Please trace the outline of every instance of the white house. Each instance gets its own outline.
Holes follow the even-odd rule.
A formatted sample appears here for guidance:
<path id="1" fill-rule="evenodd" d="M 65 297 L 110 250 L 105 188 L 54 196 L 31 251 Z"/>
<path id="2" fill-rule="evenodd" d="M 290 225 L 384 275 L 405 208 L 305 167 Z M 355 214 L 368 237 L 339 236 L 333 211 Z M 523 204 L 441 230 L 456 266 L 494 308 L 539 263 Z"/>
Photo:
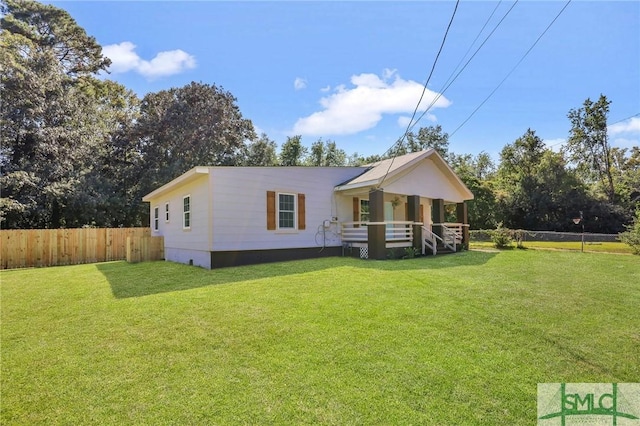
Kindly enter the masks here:
<path id="1" fill-rule="evenodd" d="M 143 201 L 150 203 L 152 235 L 164 236 L 166 260 L 212 268 L 280 260 L 351 254 L 365 258 L 384 259 L 388 248 L 412 246 L 435 254 L 439 242 L 455 250 L 456 244 L 468 242 L 466 201 L 474 196 L 436 151 L 430 149 L 359 167 L 196 167 L 143 197 Z M 444 224 L 445 204 L 456 204 L 457 223 Z"/>

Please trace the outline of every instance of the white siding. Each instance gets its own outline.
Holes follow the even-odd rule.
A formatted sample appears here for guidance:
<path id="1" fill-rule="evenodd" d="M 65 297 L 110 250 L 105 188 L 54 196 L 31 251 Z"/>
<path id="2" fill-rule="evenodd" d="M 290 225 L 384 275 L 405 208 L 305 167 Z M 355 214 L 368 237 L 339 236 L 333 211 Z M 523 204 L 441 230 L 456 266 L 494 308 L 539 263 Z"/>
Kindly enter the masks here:
<path id="1" fill-rule="evenodd" d="M 194 264 L 208 268 L 210 267 L 209 243 L 209 236 L 211 231 L 209 213 L 209 199 L 207 174 L 196 179 L 150 200 L 151 216 L 151 223 L 153 227 L 153 209 L 157 206 L 160 212 L 159 230 L 152 235 L 164 235 L 165 253 L 165 259 L 183 263 L 187 263 L 193 258 Z M 185 195 L 190 195 L 190 229 L 183 229 L 183 199 Z M 170 217 L 168 222 L 164 221 L 165 203 L 169 203 L 169 211 Z M 179 250 L 188 250 L 179 255 Z"/>
<path id="2" fill-rule="evenodd" d="M 210 169 L 210 175 L 213 198 L 212 214 L 213 220 L 213 251 L 317 247 L 321 247 L 324 242 L 328 246 L 340 245 L 336 224 L 332 224 L 325 233 L 322 226 L 324 221 L 338 215 L 333 189 L 337 185 L 361 173 L 361 168 L 327 168 L 293 167 L 282 168 L 258 167 L 244 168 L 218 167 Z M 266 211 L 266 195 L 267 191 L 305 194 L 306 229 L 290 231 L 267 230 Z M 341 220 L 351 220 L 351 214 L 349 210 L 349 216 Z"/>
<path id="3" fill-rule="evenodd" d="M 390 182 L 385 182 L 383 186 L 385 192 L 412 195 L 419 195 L 422 197 L 433 199 L 442 199 L 448 202 L 464 202 L 465 196 L 460 187 L 453 182 L 430 158 L 422 161 L 412 169 Z"/>
<path id="4" fill-rule="evenodd" d="M 165 250 L 165 260 L 175 262 L 186 264 L 191 264 L 202 267 L 207 269 L 211 269 L 211 255 L 209 251 L 199 250 L 194 250 L 183 248 L 175 248 L 167 247 Z"/>

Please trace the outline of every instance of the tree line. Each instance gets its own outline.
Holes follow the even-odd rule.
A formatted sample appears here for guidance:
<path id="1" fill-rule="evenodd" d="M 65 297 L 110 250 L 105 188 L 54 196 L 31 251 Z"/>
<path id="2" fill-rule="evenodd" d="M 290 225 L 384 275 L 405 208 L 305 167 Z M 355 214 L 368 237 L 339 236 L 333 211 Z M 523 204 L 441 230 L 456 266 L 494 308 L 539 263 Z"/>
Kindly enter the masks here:
<path id="1" fill-rule="evenodd" d="M 279 146 L 265 134 L 257 135 L 251 121 L 243 117 L 233 95 L 220 86 L 199 82 L 147 94 L 141 99 L 121 84 L 101 77 L 111 63 L 102 53 L 101 46 L 62 9 L 32 1 L 3 0 L 1 4 L 0 61 L 0 139 L 0 223 L 3 228 L 49 228 L 90 226 L 111 227 L 148 225 L 148 207 L 141 202 L 142 196 L 197 165 L 252 166 L 338 166 L 367 164 L 388 157 L 435 147 L 476 196 L 469 206 L 470 222 L 474 229 L 493 229 L 499 224 L 513 228 L 566 231 L 575 229 L 571 219 L 582 212 L 588 232 L 620 232 L 631 221 L 640 199 L 640 148 L 614 149 L 608 142 L 607 121 L 610 101 L 602 94 L 597 101 L 586 100 L 580 107 L 569 111 L 570 137 L 560 153 L 550 150 L 531 128 L 502 150 L 497 164 L 484 152 L 474 156 L 450 152 L 448 134 L 439 126 L 429 126 L 408 134 L 385 154 L 366 157 L 344 152 L 334 141 L 318 139 L 307 148 L 300 135 L 289 137 Z"/>

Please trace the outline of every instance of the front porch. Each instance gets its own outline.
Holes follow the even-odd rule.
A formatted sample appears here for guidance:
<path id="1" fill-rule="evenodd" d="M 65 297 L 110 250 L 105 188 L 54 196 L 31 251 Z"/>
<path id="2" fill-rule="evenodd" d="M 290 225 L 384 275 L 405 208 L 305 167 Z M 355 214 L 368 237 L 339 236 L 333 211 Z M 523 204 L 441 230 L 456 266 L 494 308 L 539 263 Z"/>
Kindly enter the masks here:
<path id="1" fill-rule="evenodd" d="M 436 255 L 439 251 L 456 252 L 460 246 L 468 245 L 468 236 L 466 241 L 464 234 L 468 235 L 468 224 L 460 223 L 438 223 L 427 226 L 420 222 L 404 221 L 394 221 L 372 222 L 359 221 L 342 223 L 341 227 L 342 243 L 347 247 L 360 249 L 360 257 L 368 258 L 369 238 L 369 226 L 384 226 L 384 249 L 414 247 L 421 250 L 422 255 L 430 254 Z M 416 247 L 415 241 L 420 241 L 420 245 Z M 434 227 L 439 229 L 439 233 L 434 232 Z M 414 235 L 414 230 L 418 230 L 418 235 Z"/>
<path id="2" fill-rule="evenodd" d="M 468 226 L 467 207 L 465 202 L 456 203 L 456 223 L 445 223 L 445 199 L 431 199 L 429 205 L 424 204 L 426 198 L 419 195 L 387 194 L 381 189 L 373 189 L 368 192 L 367 201 L 368 212 L 365 216 L 367 220 L 363 219 L 362 210 L 356 208 L 362 197 L 354 198 L 354 222 L 343 222 L 340 229 L 343 246 L 360 249 L 360 257 L 379 260 L 387 258 L 388 249 L 412 247 L 424 254 L 434 254 L 446 250 L 454 252 L 461 246 L 468 245 Z M 394 208 L 384 209 L 392 203 L 388 199 L 395 200 L 397 205 L 402 205 L 402 199 L 406 200 L 404 213 L 407 220 L 402 221 L 396 220 Z M 431 213 L 425 217 L 422 210 L 426 210 Z"/>

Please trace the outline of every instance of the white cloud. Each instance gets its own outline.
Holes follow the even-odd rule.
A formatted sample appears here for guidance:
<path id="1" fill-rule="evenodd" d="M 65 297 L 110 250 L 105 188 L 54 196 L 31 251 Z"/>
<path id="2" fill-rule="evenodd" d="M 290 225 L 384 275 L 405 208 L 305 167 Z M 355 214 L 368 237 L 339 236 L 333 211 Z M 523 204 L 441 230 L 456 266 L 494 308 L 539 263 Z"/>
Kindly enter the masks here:
<path id="1" fill-rule="evenodd" d="M 411 120 L 411 118 L 407 116 L 400 116 L 398 119 L 398 123 L 399 127 L 406 128 L 409 124 Z"/>
<path id="2" fill-rule="evenodd" d="M 328 85 L 325 87 L 320 89 L 321 92 L 329 92 L 331 90 L 331 86 L 329 85 Z"/>
<path id="3" fill-rule="evenodd" d="M 612 146 L 620 148 L 631 148 L 635 146 L 640 146 L 640 139 L 618 138 L 614 138 L 611 143 Z"/>
<path id="4" fill-rule="evenodd" d="M 567 142 L 567 138 L 556 138 L 554 139 L 544 139 L 543 141 L 547 148 L 550 149 L 555 152 L 560 152 L 562 145 L 563 145 Z"/>
<path id="5" fill-rule="evenodd" d="M 375 74 L 365 73 L 351 76 L 351 89 L 344 85 L 339 85 L 334 89 L 334 93 L 321 98 L 320 103 L 323 109 L 308 116 L 298 119 L 293 128 L 293 134 L 312 135 L 339 135 L 352 134 L 375 127 L 385 114 L 401 114 L 412 113 L 423 90 L 423 85 L 417 82 L 403 79 L 393 70 L 385 69 L 382 78 Z M 452 103 L 442 95 L 436 102 L 437 93 L 427 89 L 417 111 L 422 112 L 434 101 L 433 108 L 446 108 Z M 426 115 L 431 121 L 436 118 L 432 115 Z"/>
<path id="6" fill-rule="evenodd" d="M 640 117 L 633 117 L 622 121 L 609 126 L 608 127 L 608 132 L 612 135 L 632 133 L 640 133 Z"/>
<path id="7" fill-rule="evenodd" d="M 181 50 L 175 50 L 159 52 L 155 57 L 150 60 L 143 60 L 135 51 L 136 45 L 130 42 L 126 41 L 118 44 L 108 45 L 103 47 L 103 55 L 111 59 L 112 63 L 109 69 L 110 72 L 121 73 L 132 71 L 136 72 L 150 79 L 178 74 L 188 69 L 195 68 L 196 64 L 195 57 Z"/>
<path id="8" fill-rule="evenodd" d="M 407 116 L 400 116 L 398 119 L 398 125 L 405 130 L 411 121 L 411 117 Z M 425 119 L 431 122 L 435 122 L 437 121 L 437 117 L 431 113 L 427 113 L 420 119 L 424 120 Z M 414 120 L 419 118 L 422 114 L 421 112 L 419 115 L 417 114 Z M 415 120 L 414 122 L 414 127 L 415 125 Z"/>
<path id="9" fill-rule="evenodd" d="M 307 83 L 306 79 L 305 79 L 298 77 L 294 80 L 294 86 L 295 90 L 301 90 L 306 88 L 307 87 Z"/>

